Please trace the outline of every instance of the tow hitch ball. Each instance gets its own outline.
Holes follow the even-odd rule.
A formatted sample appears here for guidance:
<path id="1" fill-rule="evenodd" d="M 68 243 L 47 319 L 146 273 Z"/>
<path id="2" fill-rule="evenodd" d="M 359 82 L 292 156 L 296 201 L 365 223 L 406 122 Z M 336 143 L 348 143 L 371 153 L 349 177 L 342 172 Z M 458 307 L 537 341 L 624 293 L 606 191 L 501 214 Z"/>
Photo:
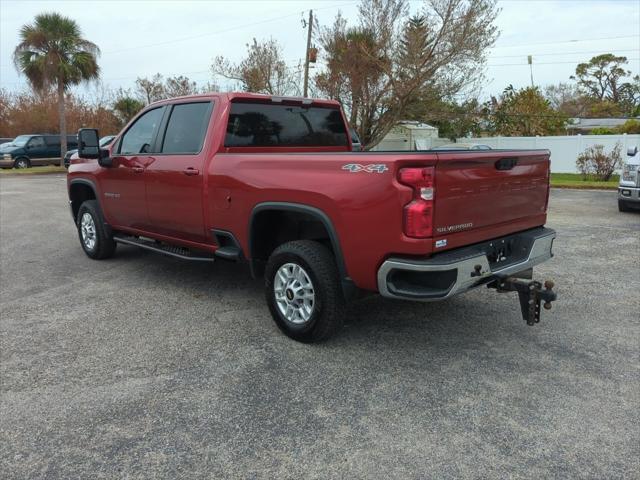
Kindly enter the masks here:
<path id="1" fill-rule="evenodd" d="M 550 280 L 544 281 L 544 290 L 541 282 L 532 280 L 528 281 L 514 278 L 506 278 L 497 280 L 488 284 L 488 288 L 493 288 L 500 292 L 517 291 L 523 319 L 531 326 L 540 321 L 540 306 L 543 301 L 545 310 L 550 310 L 552 306 L 551 302 L 557 300 L 557 295 L 553 290 L 554 282 Z"/>

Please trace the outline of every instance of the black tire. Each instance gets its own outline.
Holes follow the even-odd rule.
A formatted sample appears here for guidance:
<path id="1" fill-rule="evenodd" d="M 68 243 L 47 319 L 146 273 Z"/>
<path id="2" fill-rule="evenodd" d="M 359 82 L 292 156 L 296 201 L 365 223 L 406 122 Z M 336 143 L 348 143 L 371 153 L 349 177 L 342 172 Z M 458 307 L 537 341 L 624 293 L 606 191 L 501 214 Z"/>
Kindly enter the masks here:
<path id="1" fill-rule="evenodd" d="M 14 168 L 19 169 L 25 168 L 29 168 L 31 167 L 31 163 L 27 157 L 19 157 L 14 160 Z"/>
<path id="2" fill-rule="evenodd" d="M 87 256 L 93 259 L 105 259 L 110 257 L 114 254 L 116 247 L 116 243 L 113 239 L 112 235 L 105 224 L 99 204 L 96 200 L 87 200 L 80 205 L 76 222 L 78 233 L 81 245 Z M 83 235 L 83 219 L 85 215 L 89 215 L 93 223 L 93 238 L 95 241 L 92 246 L 90 242 L 85 242 Z"/>
<path id="3" fill-rule="evenodd" d="M 618 206 L 619 212 L 630 212 L 631 210 L 630 208 L 624 200 L 618 199 Z"/>
<path id="4" fill-rule="evenodd" d="M 295 340 L 306 343 L 318 342 L 326 339 L 341 329 L 343 323 L 344 307 L 345 302 L 340 285 L 340 279 L 334 257 L 328 249 L 318 242 L 307 240 L 287 242 L 275 249 L 268 260 L 265 271 L 265 290 L 266 300 L 275 323 L 286 335 Z M 294 264 L 302 267 L 311 282 L 314 294 L 313 305 L 310 316 L 303 324 L 297 324 L 287 319 L 278 305 L 275 289 L 277 281 L 276 274 L 286 264 Z M 288 301 L 282 296 L 281 302 Z M 289 297 L 288 287 L 285 295 Z"/>

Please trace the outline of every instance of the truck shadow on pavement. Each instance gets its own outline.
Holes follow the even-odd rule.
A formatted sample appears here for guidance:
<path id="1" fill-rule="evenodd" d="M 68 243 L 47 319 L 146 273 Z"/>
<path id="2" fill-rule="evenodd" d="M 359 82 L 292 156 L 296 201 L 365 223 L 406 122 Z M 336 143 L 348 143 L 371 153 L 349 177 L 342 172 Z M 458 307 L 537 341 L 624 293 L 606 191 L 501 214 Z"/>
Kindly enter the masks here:
<path id="1" fill-rule="evenodd" d="M 439 303 L 409 302 L 387 299 L 375 294 L 348 303 L 345 311 L 344 328 L 339 334 L 320 345 L 333 346 L 374 341 L 379 348 L 381 342 L 402 342 L 406 350 L 412 344 L 422 348 L 430 344 L 445 343 L 455 341 L 457 346 L 495 340 L 501 342 L 511 335 L 515 339 L 525 332 L 531 331 L 521 319 L 516 295 L 499 295 L 479 289 Z M 158 285 L 186 301 L 194 299 L 207 303 L 211 317 L 232 312 L 247 312 L 247 316 L 262 318 L 269 327 L 266 331 L 273 336 L 283 336 L 273 322 L 264 300 L 263 279 L 252 279 L 247 265 L 218 260 L 214 264 L 192 263 L 144 251 L 136 248 L 119 246 L 115 257 L 112 261 L 130 264 L 138 277 L 134 281 L 139 284 L 147 282 Z"/>

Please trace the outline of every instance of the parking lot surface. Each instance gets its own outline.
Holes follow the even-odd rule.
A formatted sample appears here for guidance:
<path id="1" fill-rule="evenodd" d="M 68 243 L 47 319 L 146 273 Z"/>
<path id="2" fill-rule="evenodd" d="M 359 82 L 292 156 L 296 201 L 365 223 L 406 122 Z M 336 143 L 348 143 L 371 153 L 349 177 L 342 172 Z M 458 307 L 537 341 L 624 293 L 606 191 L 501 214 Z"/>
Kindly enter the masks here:
<path id="1" fill-rule="evenodd" d="M 82 253 L 67 205 L 65 178 L 57 176 L 0 178 L 0 471 L 3 478 L 558 478 L 638 478 L 640 466 L 640 214 L 617 212 L 615 192 L 555 190 L 551 193 L 549 226 L 558 230 L 554 259 L 537 269 L 536 278 L 555 280 L 559 299 L 536 327 L 528 327 L 520 316 L 516 295 L 478 289 L 443 303 L 421 304 L 388 300 L 375 296 L 350 304 L 344 331 L 320 345 L 297 344 L 280 333 L 270 319 L 260 281 L 252 280 L 244 267 L 226 263 L 194 264 L 120 245 L 114 258 L 96 263 Z"/>

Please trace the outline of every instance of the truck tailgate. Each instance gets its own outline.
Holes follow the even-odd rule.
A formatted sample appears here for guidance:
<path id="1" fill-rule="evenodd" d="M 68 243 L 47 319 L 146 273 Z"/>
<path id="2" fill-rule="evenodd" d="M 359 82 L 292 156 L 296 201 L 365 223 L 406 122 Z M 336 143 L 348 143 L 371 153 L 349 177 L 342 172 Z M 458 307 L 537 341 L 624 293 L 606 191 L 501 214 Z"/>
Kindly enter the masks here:
<path id="1" fill-rule="evenodd" d="M 545 150 L 531 151 L 499 151 L 479 152 L 475 151 L 453 152 L 439 152 L 435 178 L 435 195 L 434 238 L 459 232 L 466 232 L 479 229 L 490 230 L 490 226 L 502 226 L 506 223 L 533 217 L 538 217 L 546 211 L 549 186 L 549 152 Z M 490 238 L 490 232 L 484 237 Z"/>

